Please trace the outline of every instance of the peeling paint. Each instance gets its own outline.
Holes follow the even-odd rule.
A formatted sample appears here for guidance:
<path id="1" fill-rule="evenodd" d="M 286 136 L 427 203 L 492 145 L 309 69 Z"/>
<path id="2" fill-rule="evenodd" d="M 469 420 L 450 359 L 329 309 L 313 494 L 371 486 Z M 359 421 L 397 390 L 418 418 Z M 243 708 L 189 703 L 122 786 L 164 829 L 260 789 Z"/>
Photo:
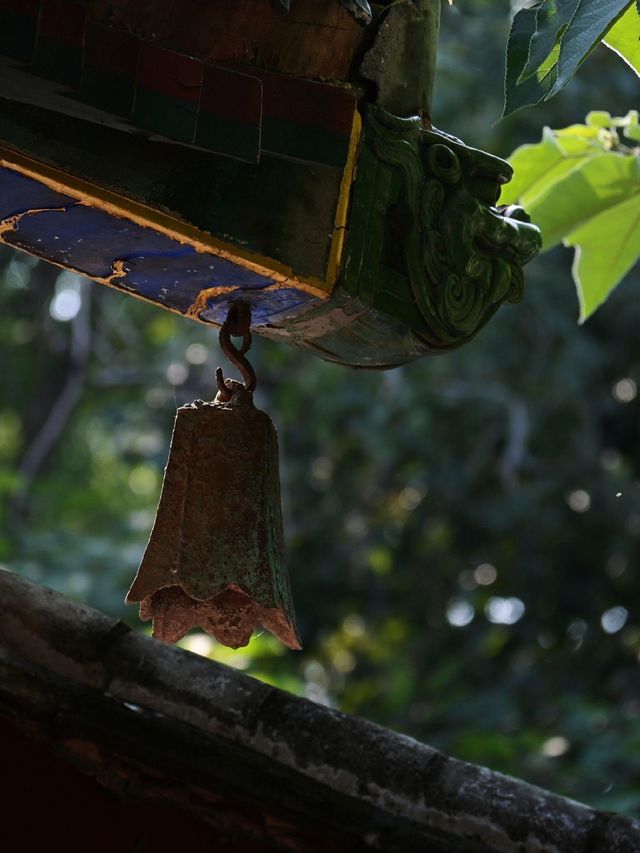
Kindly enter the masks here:
<path id="1" fill-rule="evenodd" d="M 120 282 L 117 280 L 122 279 L 126 276 L 127 272 L 124 259 L 117 259 L 112 262 L 112 274 L 106 277 L 94 278 L 92 279 L 104 285 L 115 287 L 119 287 Z M 78 271 L 78 275 L 87 275 Z"/>
<path id="2" fill-rule="evenodd" d="M 0 222 L 0 239 L 6 233 L 8 233 L 15 229 L 15 227 L 23 214 L 17 214 L 9 218 Z"/>
<path id="3" fill-rule="evenodd" d="M 208 301 L 217 297 L 237 293 L 238 288 L 230 285 L 228 286 L 220 286 L 207 288 L 200 291 L 198 295 L 192 304 L 185 313 L 186 316 L 200 320 L 200 315 L 208 306 Z M 275 283 L 259 289 L 261 293 L 276 291 L 282 289 L 282 284 Z"/>
<path id="4" fill-rule="evenodd" d="M 13 215 L 3 220 L 0 220 L 0 241 L 7 234 L 14 232 L 23 218 L 34 216 L 41 213 L 48 212 L 66 212 L 69 208 L 77 205 L 77 201 L 70 205 L 52 208 L 37 208 L 29 209 Z"/>

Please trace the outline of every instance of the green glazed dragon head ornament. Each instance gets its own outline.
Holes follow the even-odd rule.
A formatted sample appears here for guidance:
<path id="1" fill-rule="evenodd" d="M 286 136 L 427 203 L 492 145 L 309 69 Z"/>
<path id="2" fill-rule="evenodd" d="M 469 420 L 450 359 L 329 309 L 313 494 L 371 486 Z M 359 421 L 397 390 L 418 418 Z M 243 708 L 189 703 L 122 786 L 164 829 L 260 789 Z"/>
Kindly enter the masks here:
<path id="1" fill-rule="evenodd" d="M 433 129 L 420 131 L 420 151 L 424 174 L 418 206 L 419 222 L 405 252 L 410 265 L 415 300 L 425 321 L 432 326 L 441 342 L 453 345 L 469 337 L 481 328 L 503 302 L 518 302 L 523 296 L 522 266 L 536 255 L 541 245 L 540 233 L 522 207 L 497 205 L 501 186 L 511 179 L 512 168 L 499 158 L 467 146 L 456 138 Z M 418 251 L 421 255 L 422 265 L 415 256 Z"/>
<path id="2" fill-rule="evenodd" d="M 485 325 L 504 302 L 517 302 L 523 297 L 523 266 L 541 250 L 541 233 L 521 207 L 499 205 L 500 188 L 512 178 L 512 168 L 502 159 L 468 146 L 455 137 L 425 125 L 419 117 L 400 118 L 376 106 L 369 106 L 364 117 L 363 137 L 351 208 L 351 219 L 343 275 L 333 298 L 317 314 L 319 335 L 315 337 L 308 313 L 305 328 L 307 344 L 322 349 L 323 356 L 352 366 L 391 367 L 426 354 L 444 352 L 468 342 Z M 330 308 L 330 323 L 325 322 Z"/>
<path id="3" fill-rule="evenodd" d="M 379 158 L 393 166 L 398 187 L 398 200 L 391 206 L 390 217 L 396 243 L 395 257 L 405 269 L 416 308 L 424 326 L 420 331 L 427 345 L 440 349 L 457 345 L 476 333 L 503 302 L 518 302 L 523 296 L 522 266 L 538 253 L 541 243 L 540 233 L 522 208 L 498 206 L 501 186 L 512 178 L 512 168 L 500 158 L 467 146 L 460 140 L 434 128 L 425 130 L 419 119 L 398 119 L 376 108 L 369 115 L 369 140 Z M 404 227 L 393 223 L 401 210 Z"/>

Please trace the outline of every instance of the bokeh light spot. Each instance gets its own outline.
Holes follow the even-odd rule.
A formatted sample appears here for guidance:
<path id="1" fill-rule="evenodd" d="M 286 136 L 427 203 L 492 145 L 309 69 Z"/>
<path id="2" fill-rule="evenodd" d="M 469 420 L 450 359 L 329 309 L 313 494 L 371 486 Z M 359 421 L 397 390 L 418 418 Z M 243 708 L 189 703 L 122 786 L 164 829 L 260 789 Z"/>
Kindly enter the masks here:
<path id="1" fill-rule="evenodd" d="M 615 579 L 621 577 L 627 569 L 627 560 L 622 554 L 614 553 L 607 559 L 606 566 L 606 571 L 609 577 Z"/>
<path id="2" fill-rule="evenodd" d="M 209 657 L 213 650 L 214 642 L 210 636 L 202 632 L 197 632 L 187 636 L 181 641 L 181 646 L 191 652 L 204 657 Z"/>
<path id="3" fill-rule="evenodd" d="M 79 291 L 71 288 L 64 288 L 57 292 L 52 300 L 50 307 L 50 313 L 53 319 L 62 322 L 68 322 L 76 317 L 81 307 L 81 297 Z"/>
<path id="4" fill-rule="evenodd" d="M 578 617 L 570 622 L 567 629 L 567 635 L 569 639 L 578 642 L 583 639 L 588 627 L 586 621 Z"/>
<path id="5" fill-rule="evenodd" d="M 601 617 L 601 625 L 605 633 L 612 634 L 616 633 L 622 629 L 626 622 L 629 614 L 626 608 L 619 606 L 615 606 L 605 611 Z"/>
<path id="6" fill-rule="evenodd" d="M 205 346 L 200 343 L 192 343 L 187 348 L 185 352 L 185 357 L 188 362 L 193 365 L 200 365 L 206 363 L 208 354 Z"/>
<path id="7" fill-rule="evenodd" d="M 333 656 L 332 661 L 334 668 L 342 673 L 348 673 L 353 671 L 356 665 L 356 659 L 353 653 L 346 649 L 338 649 Z"/>
<path id="8" fill-rule="evenodd" d="M 173 385 L 181 385 L 187 380 L 189 373 L 187 366 L 180 362 L 175 362 L 170 364 L 165 373 L 167 381 Z"/>
<path id="9" fill-rule="evenodd" d="M 136 494 L 141 495 L 150 495 L 156 490 L 158 478 L 155 470 L 145 465 L 138 465 L 132 469 L 129 475 L 128 481 L 130 489 Z"/>
<path id="10" fill-rule="evenodd" d="M 618 450 L 614 448 L 604 448 L 600 455 L 600 463 L 604 469 L 610 472 L 614 472 L 621 467 L 623 460 L 622 456 Z"/>
<path id="11" fill-rule="evenodd" d="M 366 629 L 366 625 L 364 619 L 358 614 L 350 614 L 345 617 L 342 624 L 343 630 L 349 637 L 358 638 L 364 636 Z"/>
<path id="12" fill-rule="evenodd" d="M 548 757 L 559 757 L 565 754 L 570 748 L 570 743 L 567 738 L 560 736 L 555 736 L 546 740 L 541 747 L 542 754 Z"/>
<path id="13" fill-rule="evenodd" d="M 633 379 L 627 377 L 619 380 L 615 383 L 612 389 L 612 394 L 615 400 L 620 403 L 628 403 L 634 400 L 637 394 L 637 385 Z"/>
<path id="14" fill-rule="evenodd" d="M 588 492 L 582 489 L 576 489 L 566 494 L 566 500 L 571 510 L 577 513 L 583 513 L 589 510 L 591 503 L 591 498 Z"/>
<path id="15" fill-rule="evenodd" d="M 477 567 L 474 573 L 474 577 L 478 585 L 487 586 L 495 582 L 497 575 L 497 570 L 492 564 L 484 563 Z"/>
<path id="16" fill-rule="evenodd" d="M 403 511 L 409 512 L 417 508 L 425 496 L 427 490 L 423 487 L 419 487 L 415 485 L 409 485 L 400 492 L 398 496 L 398 504 Z"/>
<path id="17" fill-rule="evenodd" d="M 332 460 L 325 456 L 321 456 L 314 459 L 311 465 L 311 474 L 314 481 L 321 483 L 326 483 L 333 477 L 334 465 Z"/>
<path id="18" fill-rule="evenodd" d="M 511 625 L 516 623 L 524 615 L 525 609 L 524 601 L 516 597 L 491 597 L 487 603 L 485 609 L 485 614 L 488 620 L 495 624 L 502 624 Z"/>
<path id="19" fill-rule="evenodd" d="M 475 613 L 473 606 L 467 601 L 463 599 L 451 599 L 448 604 L 446 613 L 446 617 L 449 624 L 455 627 L 463 627 L 469 624 L 473 620 Z"/>

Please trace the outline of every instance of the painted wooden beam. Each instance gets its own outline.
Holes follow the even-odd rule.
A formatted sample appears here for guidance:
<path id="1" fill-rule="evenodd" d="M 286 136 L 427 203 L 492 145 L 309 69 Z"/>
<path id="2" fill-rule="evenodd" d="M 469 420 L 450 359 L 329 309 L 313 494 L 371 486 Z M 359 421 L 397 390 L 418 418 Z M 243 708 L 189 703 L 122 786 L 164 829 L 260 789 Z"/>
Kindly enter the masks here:
<path id="1" fill-rule="evenodd" d="M 517 301 L 522 295 L 522 267 L 540 248 L 540 234 L 521 210 L 498 207 L 499 188 L 511 175 L 509 165 L 433 128 L 429 114 L 438 27 L 437 0 L 419 0 L 377 11 L 368 29 L 353 21 L 339 4 L 325 0 L 299 0 L 287 14 L 276 13 L 270 0 L 180 4 L 180 16 L 174 0 L 124 0 L 117 8 L 100 0 L 0 0 L 0 49 L 9 52 L 0 68 L 0 192 L 12 200 L 17 185 L 23 187 L 22 211 L 0 210 L 0 240 L 103 283 L 205 323 L 221 323 L 232 299 L 242 296 L 252 304 L 255 330 L 344 365 L 369 368 L 393 367 L 425 354 L 445 352 L 472 339 L 503 303 Z M 242 59 L 225 54 L 241 31 L 252 48 Z M 39 206 L 36 200 L 52 191 L 60 196 L 57 205 Z M 215 45 L 207 53 L 200 38 L 216 31 Z M 310 58 L 301 72 L 299 44 L 308 46 Z M 375 83 L 375 93 L 362 84 L 366 77 Z M 322 57 L 322 80 L 313 57 Z M 351 63 L 341 65 L 347 46 Z"/>

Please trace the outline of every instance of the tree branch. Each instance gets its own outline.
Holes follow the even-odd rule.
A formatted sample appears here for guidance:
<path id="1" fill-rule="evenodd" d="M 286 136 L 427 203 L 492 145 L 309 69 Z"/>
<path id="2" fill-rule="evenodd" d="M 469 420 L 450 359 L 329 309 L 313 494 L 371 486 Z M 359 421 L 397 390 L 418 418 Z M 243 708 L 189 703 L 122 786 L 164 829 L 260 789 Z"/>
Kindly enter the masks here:
<path id="1" fill-rule="evenodd" d="M 31 486 L 48 457 L 61 437 L 80 396 L 84 385 L 91 348 L 90 295 L 91 283 L 84 278 L 80 284 L 80 309 L 71 323 L 71 336 L 69 348 L 69 365 L 64 383 L 42 426 L 27 449 L 18 467 L 19 486 L 9 505 L 9 518 L 15 518 L 24 514 L 26 510 Z"/>

